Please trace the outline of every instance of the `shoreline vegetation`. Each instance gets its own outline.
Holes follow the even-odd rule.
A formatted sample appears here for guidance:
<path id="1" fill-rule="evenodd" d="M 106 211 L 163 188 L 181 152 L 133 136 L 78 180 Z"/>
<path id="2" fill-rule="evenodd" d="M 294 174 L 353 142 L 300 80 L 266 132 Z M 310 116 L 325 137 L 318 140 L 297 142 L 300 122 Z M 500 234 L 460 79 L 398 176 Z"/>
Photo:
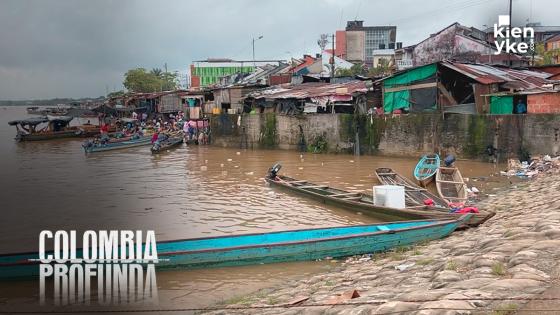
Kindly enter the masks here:
<path id="1" fill-rule="evenodd" d="M 502 192 L 481 202 L 479 207 L 496 210 L 497 214 L 478 228 L 457 231 L 447 238 L 378 254 L 350 257 L 340 262 L 332 260 L 336 267 L 306 279 L 294 280 L 279 286 L 266 289 L 244 296 L 237 296 L 211 307 L 225 309 L 209 311 L 213 314 L 237 313 L 264 314 L 379 314 L 394 312 L 422 314 L 511 314 L 526 307 L 528 300 L 537 298 L 548 289 L 554 287 L 560 273 L 560 192 L 560 174 L 552 174 Z"/>

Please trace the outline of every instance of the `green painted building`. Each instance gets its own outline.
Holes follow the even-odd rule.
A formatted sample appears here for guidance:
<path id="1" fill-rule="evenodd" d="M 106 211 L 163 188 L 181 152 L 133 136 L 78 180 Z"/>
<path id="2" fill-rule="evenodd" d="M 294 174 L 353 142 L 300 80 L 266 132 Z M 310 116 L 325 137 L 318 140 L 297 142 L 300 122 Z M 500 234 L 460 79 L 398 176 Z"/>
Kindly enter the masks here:
<path id="1" fill-rule="evenodd" d="M 236 61 L 229 59 L 208 59 L 203 61 L 195 61 L 190 65 L 191 79 L 191 87 L 203 87 L 217 83 L 221 77 L 239 73 L 252 73 L 256 67 L 253 66 L 260 66 L 268 64 L 273 64 L 278 65 L 279 61 L 272 60 L 256 61 Z"/>

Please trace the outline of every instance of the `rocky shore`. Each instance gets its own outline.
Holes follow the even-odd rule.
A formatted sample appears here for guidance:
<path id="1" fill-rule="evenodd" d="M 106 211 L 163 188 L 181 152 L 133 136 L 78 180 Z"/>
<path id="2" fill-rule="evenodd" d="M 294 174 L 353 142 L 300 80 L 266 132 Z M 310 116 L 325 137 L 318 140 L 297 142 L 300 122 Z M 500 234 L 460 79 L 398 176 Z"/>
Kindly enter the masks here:
<path id="1" fill-rule="evenodd" d="M 256 314 L 382 314 L 390 313 L 415 314 L 511 314 L 526 307 L 527 299 L 540 297 L 547 289 L 556 285 L 560 268 L 558 261 L 560 257 L 560 175 L 550 175 L 528 183 L 522 187 L 510 190 L 482 202 L 479 207 L 496 210 L 497 214 L 480 227 L 456 232 L 444 239 L 406 248 L 400 248 L 388 253 L 361 256 L 346 259 L 330 272 L 303 279 L 227 301 L 222 305 L 226 310 L 212 311 L 213 314 L 251 313 Z M 354 289 L 360 297 L 350 298 Z M 257 307 L 252 309 L 238 309 L 245 307 Z"/>

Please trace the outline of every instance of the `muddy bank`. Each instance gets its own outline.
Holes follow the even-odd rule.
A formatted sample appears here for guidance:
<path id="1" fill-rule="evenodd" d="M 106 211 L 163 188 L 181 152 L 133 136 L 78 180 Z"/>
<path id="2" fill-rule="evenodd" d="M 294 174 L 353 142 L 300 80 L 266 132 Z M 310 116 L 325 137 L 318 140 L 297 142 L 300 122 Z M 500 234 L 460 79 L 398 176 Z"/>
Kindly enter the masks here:
<path id="1" fill-rule="evenodd" d="M 451 237 L 410 248 L 400 249 L 388 253 L 349 258 L 341 262 L 332 262 L 339 265 L 331 271 L 245 296 L 227 301 L 220 307 L 282 306 L 298 297 L 309 298 L 295 308 L 280 307 L 275 308 L 216 311 L 212 313 L 295 314 L 299 313 L 326 314 L 377 314 L 395 312 L 419 314 L 482 314 L 494 311 L 501 315 L 524 308 L 528 299 L 537 297 L 554 284 L 558 277 L 560 252 L 560 175 L 550 175 L 528 183 L 521 187 L 504 192 L 481 203 L 481 207 L 495 210 L 498 214 L 478 228 L 455 232 Z M 356 289 L 360 296 L 342 303 L 356 303 L 353 305 L 341 305 L 311 306 L 327 303 L 332 297 Z"/>

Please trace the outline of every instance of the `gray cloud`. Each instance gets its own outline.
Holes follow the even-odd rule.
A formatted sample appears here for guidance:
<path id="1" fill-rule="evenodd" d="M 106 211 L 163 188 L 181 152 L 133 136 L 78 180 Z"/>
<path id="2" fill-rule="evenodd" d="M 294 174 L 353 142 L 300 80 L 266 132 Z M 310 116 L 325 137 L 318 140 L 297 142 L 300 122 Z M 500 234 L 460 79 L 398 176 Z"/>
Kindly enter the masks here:
<path id="1" fill-rule="evenodd" d="M 497 15 L 507 13 L 507 0 L 394 0 L 390 1 L 356 0 L 263 1 L 255 0 L 159 1 L 137 0 L 1 0 L 0 5 L 0 99 L 15 99 L 96 96 L 104 95 L 106 90 L 121 89 L 123 72 L 134 67 L 162 67 L 166 61 L 170 69 L 185 72 L 191 61 L 210 57 L 251 58 L 251 38 L 261 35 L 265 37 L 256 43 L 256 57 L 262 59 L 286 59 L 292 56 L 318 52 L 317 39 L 320 33 L 331 33 L 337 29 L 343 29 L 347 20 L 357 19 L 364 20 L 366 25 L 397 25 L 397 38 L 406 45 L 413 44 L 456 21 L 466 25 L 480 27 L 493 24 Z M 539 21 L 546 25 L 559 24 L 555 18 L 559 4 L 553 0 L 514 0 L 514 22 Z"/>

